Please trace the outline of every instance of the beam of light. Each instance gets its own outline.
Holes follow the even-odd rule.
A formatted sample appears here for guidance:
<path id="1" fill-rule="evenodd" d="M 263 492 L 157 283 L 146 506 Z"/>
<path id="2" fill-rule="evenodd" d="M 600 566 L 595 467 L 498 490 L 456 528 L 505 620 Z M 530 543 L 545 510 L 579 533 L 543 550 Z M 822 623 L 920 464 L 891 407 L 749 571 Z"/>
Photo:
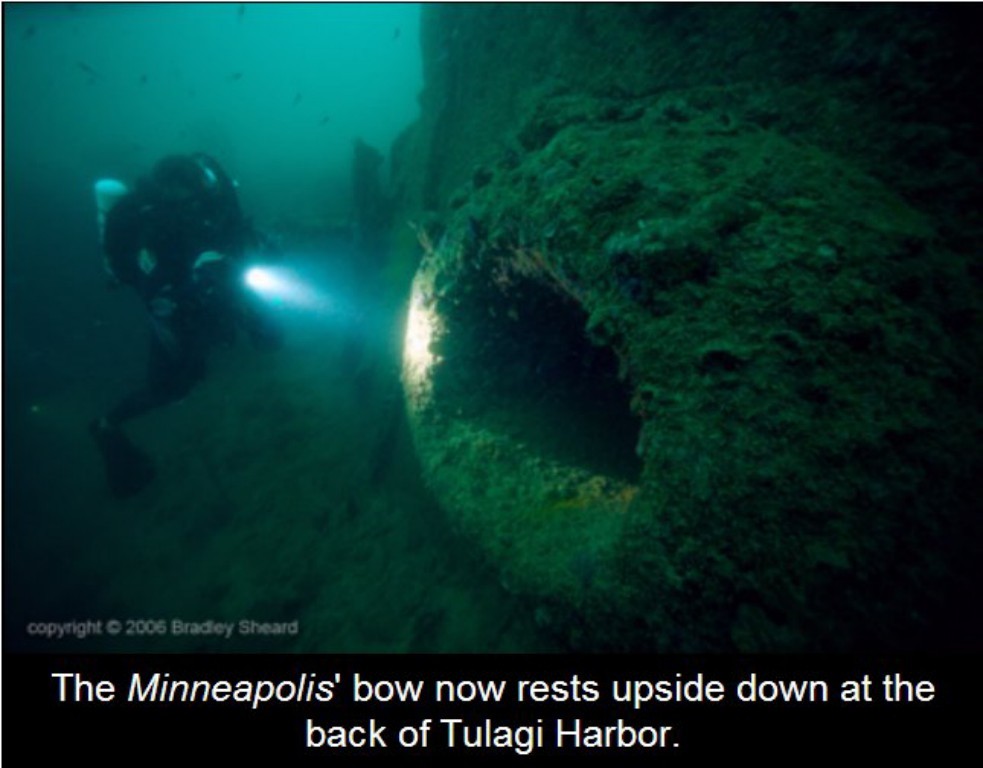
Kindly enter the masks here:
<path id="1" fill-rule="evenodd" d="M 333 303 L 326 294 L 304 279 L 294 271 L 285 267 L 258 265 L 248 269 L 244 276 L 245 284 L 257 295 L 271 303 L 292 308 L 322 312 L 331 312 L 334 308 Z"/>

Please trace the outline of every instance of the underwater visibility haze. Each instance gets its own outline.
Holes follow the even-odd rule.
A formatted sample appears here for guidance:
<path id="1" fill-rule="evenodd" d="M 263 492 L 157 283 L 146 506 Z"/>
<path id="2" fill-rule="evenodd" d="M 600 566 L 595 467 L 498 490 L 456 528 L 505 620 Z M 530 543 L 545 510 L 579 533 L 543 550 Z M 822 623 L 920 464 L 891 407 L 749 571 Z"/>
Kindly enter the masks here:
<path id="1" fill-rule="evenodd" d="M 982 525 L 974 478 L 980 477 L 980 193 L 979 54 L 963 7 L 907 4 L 23 4 L 4 4 L 3 418 L 4 643 L 17 650 L 400 652 L 979 650 Z M 94 189 L 98 180 L 120 180 L 131 194 L 105 204 L 100 226 Z"/>
<path id="2" fill-rule="evenodd" d="M 370 280 L 353 253 L 353 153 L 356 139 L 388 156 L 388 147 L 417 117 L 422 78 L 417 5 L 165 4 L 4 4 L 4 421 L 5 641 L 13 648 L 121 650 L 464 650 L 527 645 L 512 599 L 435 518 L 440 513 L 423 488 L 399 423 L 398 372 L 388 360 L 387 294 L 364 286 Z M 166 155 L 206 151 L 236 180 L 242 209 L 260 231 L 276 238 L 284 256 L 276 268 L 303 282 L 304 306 L 279 300 L 286 343 L 275 355 L 258 355 L 244 339 L 209 356 L 207 377 L 185 398 L 126 425 L 127 435 L 155 461 L 155 482 L 131 499 L 113 499 L 87 425 L 143 380 L 150 331 L 141 302 L 126 286 L 108 287 L 99 245 L 93 184 L 106 177 L 132 185 Z M 299 622 L 298 635 L 238 637 L 154 635 L 55 640 L 26 630 L 28 623 L 114 619 Z"/>

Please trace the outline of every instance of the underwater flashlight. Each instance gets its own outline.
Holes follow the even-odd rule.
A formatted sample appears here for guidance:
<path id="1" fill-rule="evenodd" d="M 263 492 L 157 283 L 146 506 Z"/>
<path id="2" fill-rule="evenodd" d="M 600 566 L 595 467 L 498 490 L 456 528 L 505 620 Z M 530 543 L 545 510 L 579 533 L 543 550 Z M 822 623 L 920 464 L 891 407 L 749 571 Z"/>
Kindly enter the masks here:
<path id="1" fill-rule="evenodd" d="M 273 273 L 267 268 L 257 266 L 251 268 L 246 272 L 245 277 L 246 284 L 255 291 L 262 294 L 271 293 L 275 293 L 280 286 L 278 281 Z"/>
<path id="2" fill-rule="evenodd" d="M 281 266 L 271 266 L 257 265 L 249 268 L 244 275 L 244 281 L 247 287 L 257 295 L 265 300 L 278 305 L 286 305 L 298 309 L 320 311 L 331 311 L 332 303 L 326 296 L 292 270 Z"/>

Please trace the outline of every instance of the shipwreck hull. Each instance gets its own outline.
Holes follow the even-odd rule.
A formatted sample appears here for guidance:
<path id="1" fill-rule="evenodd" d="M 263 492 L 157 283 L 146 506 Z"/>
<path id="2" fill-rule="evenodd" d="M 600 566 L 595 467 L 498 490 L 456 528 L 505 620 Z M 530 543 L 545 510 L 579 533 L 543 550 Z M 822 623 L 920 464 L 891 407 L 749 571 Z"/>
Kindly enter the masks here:
<path id="1" fill-rule="evenodd" d="M 815 43 L 801 32 L 804 23 L 827 28 L 839 11 L 829 7 L 803 21 L 799 11 L 759 7 L 687 9 L 655 26 L 650 10 L 620 8 L 603 22 L 604 46 L 580 9 L 428 8 L 424 39 L 428 78 L 423 121 L 401 145 L 402 210 L 420 260 L 410 300 L 402 369 L 407 408 L 424 475 L 450 519 L 499 570 L 503 585 L 527 597 L 539 623 L 576 649 L 807 650 L 957 644 L 958 608 L 978 579 L 972 553 L 980 531 L 970 481 L 978 467 L 978 288 L 956 211 L 921 188 L 937 182 L 905 176 L 918 162 L 886 152 L 910 126 L 890 103 L 876 109 L 856 101 L 873 75 L 866 64 L 844 79 L 844 51 L 807 87 L 796 79 Z M 732 33 L 714 56 L 672 78 L 673 55 L 686 56 L 694 31 L 719 25 L 715 12 L 781 31 L 789 42 L 778 69 L 769 50 L 741 58 L 732 83 L 708 67 L 741 41 Z M 647 78 L 637 70 L 640 44 L 614 60 L 612 36 L 659 46 L 666 68 Z M 886 132 L 878 167 L 866 150 L 872 129 Z M 858 137 L 853 144 L 827 130 L 834 122 Z M 787 106 L 811 110 L 812 122 L 788 114 Z"/>

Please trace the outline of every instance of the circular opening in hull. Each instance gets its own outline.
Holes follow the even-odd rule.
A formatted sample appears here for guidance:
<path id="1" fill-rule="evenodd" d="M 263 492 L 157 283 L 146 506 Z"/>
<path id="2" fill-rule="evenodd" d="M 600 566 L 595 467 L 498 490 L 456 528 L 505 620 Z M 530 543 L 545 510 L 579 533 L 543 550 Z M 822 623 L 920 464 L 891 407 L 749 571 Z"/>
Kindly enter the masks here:
<path id="1" fill-rule="evenodd" d="M 445 331 L 435 345 L 442 363 L 434 371 L 433 398 L 459 417 L 478 420 L 485 426 L 549 460 L 630 483 L 638 481 L 642 464 L 635 451 L 641 422 L 630 412 L 630 389 L 620 369 L 618 356 L 611 348 L 592 344 L 585 332 L 588 316 L 576 298 L 546 280 L 514 275 L 507 279 L 491 271 L 475 270 L 473 279 L 458 280 L 455 291 L 443 297 L 438 306 Z"/>

